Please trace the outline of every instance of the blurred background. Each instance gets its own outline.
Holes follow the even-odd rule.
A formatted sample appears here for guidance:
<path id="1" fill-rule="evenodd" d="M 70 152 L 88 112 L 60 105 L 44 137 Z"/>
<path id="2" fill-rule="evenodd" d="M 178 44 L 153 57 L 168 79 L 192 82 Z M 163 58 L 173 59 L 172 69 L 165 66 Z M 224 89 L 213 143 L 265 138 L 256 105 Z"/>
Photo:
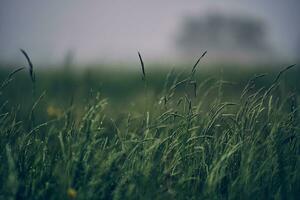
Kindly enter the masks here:
<path id="1" fill-rule="evenodd" d="M 111 112 L 119 115 L 122 110 L 145 107 L 145 98 L 159 100 L 168 77 L 168 84 L 185 79 L 189 74 L 195 62 L 204 51 L 209 51 L 201 61 L 197 70 L 196 78 L 199 85 L 209 79 L 197 93 L 201 96 L 215 84 L 222 85 L 222 100 L 237 101 L 248 80 L 258 74 L 267 73 L 268 75 L 258 80 L 257 87 L 268 87 L 282 68 L 298 63 L 300 51 L 299 0 L 194 0 L 88 0 L 53 0 L 49 1 L 33 0 L 0 0 L 0 79 L 5 81 L 10 72 L 20 67 L 26 68 L 14 75 L 14 80 L 0 92 L 0 101 L 24 111 L 30 109 L 33 103 L 45 90 L 46 94 L 40 103 L 39 118 L 42 121 L 56 114 L 74 104 L 79 113 L 99 93 L 110 101 Z M 287 92 L 300 92 L 300 85 L 298 79 L 300 72 L 299 67 L 295 67 L 283 76 L 283 85 L 279 93 L 284 97 Z M 28 64 L 20 49 L 24 49 L 32 60 L 37 82 L 32 83 L 28 71 Z M 146 70 L 146 85 L 142 78 L 140 63 L 137 53 L 141 51 Z M 178 94 L 192 91 L 193 87 L 183 88 L 178 88 Z M 209 99 L 221 98 L 213 90 Z M 174 73 L 168 74 L 171 69 L 175 69 Z"/>
<path id="2" fill-rule="evenodd" d="M 131 0 L 127 1 L 119 0 L 91 0 L 87 1 L 77 0 L 53 0 L 49 1 L 31 0 L 22 1 L 18 0 L 1 0 L 0 13 L 0 60 L 2 64 L 22 63 L 24 59 L 19 52 L 19 48 L 25 48 L 35 63 L 42 66 L 48 65 L 61 65 L 64 61 L 69 60 L 81 66 L 86 65 L 104 63 L 126 64 L 137 62 L 137 51 L 141 51 L 147 62 L 156 63 L 166 63 L 173 65 L 194 59 L 207 49 L 209 53 L 204 62 L 220 62 L 237 63 L 262 62 L 275 63 L 279 61 L 286 62 L 295 62 L 300 52 L 300 27 L 298 22 L 300 5 L 300 0 L 228 0 L 224 1 L 216 0 L 153 0 L 149 1 L 143 0 Z"/>

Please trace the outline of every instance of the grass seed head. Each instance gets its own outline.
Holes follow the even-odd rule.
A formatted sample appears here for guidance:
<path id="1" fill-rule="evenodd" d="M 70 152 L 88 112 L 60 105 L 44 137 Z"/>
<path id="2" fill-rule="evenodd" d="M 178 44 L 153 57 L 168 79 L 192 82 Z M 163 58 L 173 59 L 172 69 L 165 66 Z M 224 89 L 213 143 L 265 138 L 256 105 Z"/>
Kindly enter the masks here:
<path id="1" fill-rule="evenodd" d="M 31 80 L 34 84 L 35 81 L 35 75 L 33 69 L 33 65 L 28 55 L 25 50 L 21 49 L 19 50 L 22 52 L 26 59 L 28 63 L 29 67 L 29 72 Z"/>
<path id="2" fill-rule="evenodd" d="M 194 73 L 196 69 L 197 66 L 201 60 L 207 53 L 207 51 L 205 51 L 200 57 L 195 64 L 192 69 L 192 73 Z"/>
<path id="3" fill-rule="evenodd" d="M 142 77 L 144 81 L 146 77 L 144 63 L 140 53 L 139 51 L 138 54 L 140 60 L 142 71 Z"/>

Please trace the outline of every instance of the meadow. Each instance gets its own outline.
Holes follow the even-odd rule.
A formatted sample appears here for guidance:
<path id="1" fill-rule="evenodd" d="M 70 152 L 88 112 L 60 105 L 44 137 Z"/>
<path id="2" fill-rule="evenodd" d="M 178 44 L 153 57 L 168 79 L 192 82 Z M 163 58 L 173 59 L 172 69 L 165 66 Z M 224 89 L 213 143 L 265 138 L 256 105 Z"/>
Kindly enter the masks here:
<path id="1" fill-rule="evenodd" d="M 71 67 L 42 70 L 32 64 L 28 56 L 28 63 L 24 63 L 24 68 L 7 69 L 1 67 L 0 115 L 0 199 L 297 199 L 300 195 L 300 186 L 299 97 L 300 91 L 299 78 L 300 72 L 299 67 L 292 65 L 277 67 L 256 66 L 242 68 L 234 65 L 205 68 L 201 68 L 201 61 L 193 65 L 171 70 L 148 70 L 141 57 L 141 65 L 137 62 L 134 70 L 128 71 L 117 68 L 113 70 L 104 70 L 92 68 L 78 72 Z"/>

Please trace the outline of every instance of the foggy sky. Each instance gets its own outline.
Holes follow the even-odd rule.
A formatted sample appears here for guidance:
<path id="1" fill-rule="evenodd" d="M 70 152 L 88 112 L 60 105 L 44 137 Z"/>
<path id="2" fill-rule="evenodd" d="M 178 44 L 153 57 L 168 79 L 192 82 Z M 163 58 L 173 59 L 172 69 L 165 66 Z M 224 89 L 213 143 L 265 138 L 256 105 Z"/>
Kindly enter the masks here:
<path id="1" fill-rule="evenodd" d="M 125 0 L 64 0 L 1 0 L 0 5 L 0 61 L 8 62 L 23 59 L 18 49 L 24 47 L 36 62 L 61 62 L 69 50 L 75 51 L 76 62 L 82 63 L 104 61 L 128 61 L 136 60 L 136 54 L 139 49 L 147 59 L 165 61 L 175 57 L 177 52 L 174 45 L 174 40 L 186 16 L 196 15 L 203 16 L 212 12 L 246 14 L 265 21 L 269 28 L 272 44 L 280 54 L 286 57 L 295 57 L 296 49 L 300 42 L 300 28 L 297 22 L 299 17 L 300 1 L 296 0 L 210 0 Z"/>

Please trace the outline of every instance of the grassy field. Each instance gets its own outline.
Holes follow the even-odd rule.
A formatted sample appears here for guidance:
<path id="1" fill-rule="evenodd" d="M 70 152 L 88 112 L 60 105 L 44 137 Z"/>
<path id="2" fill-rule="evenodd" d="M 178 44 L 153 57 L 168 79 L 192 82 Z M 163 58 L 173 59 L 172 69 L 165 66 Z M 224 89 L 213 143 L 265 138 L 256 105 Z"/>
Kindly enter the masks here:
<path id="1" fill-rule="evenodd" d="M 137 67 L 136 72 L 87 70 L 81 73 L 71 69 L 57 70 L 38 70 L 29 66 L 14 73 L 2 68 L 0 74 L 2 84 L 0 94 L 0 199 L 297 199 L 300 194 L 300 158 L 298 97 L 300 93 L 299 78 L 299 67 L 278 68 L 246 68 L 226 67 L 204 70 L 196 66 L 173 71 L 144 71 Z"/>

